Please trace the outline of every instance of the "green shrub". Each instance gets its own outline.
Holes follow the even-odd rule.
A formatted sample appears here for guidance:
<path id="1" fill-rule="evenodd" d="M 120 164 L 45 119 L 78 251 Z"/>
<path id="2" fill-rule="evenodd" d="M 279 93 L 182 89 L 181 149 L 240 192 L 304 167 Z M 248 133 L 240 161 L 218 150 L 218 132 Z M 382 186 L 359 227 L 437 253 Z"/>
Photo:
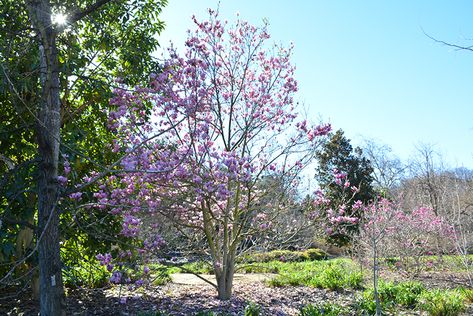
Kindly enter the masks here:
<path id="1" fill-rule="evenodd" d="M 304 251 L 303 250 L 304 257 L 308 258 L 305 260 L 312 260 L 310 261 L 319 260 L 324 260 L 328 258 L 328 257 L 327 253 L 320 249 L 315 248 L 311 248 Z"/>
<path id="2" fill-rule="evenodd" d="M 469 291 L 464 289 L 450 290 L 442 290 L 438 289 L 432 290 L 426 290 L 421 283 L 413 281 L 397 283 L 380 281 L 378 288 L 378 293 L 382 312 L 390 311 L 394 312 L 399 305 L 409 309 L 419 308 L 432 316 L 454 316 L 460 314 L 466 307 L 464 302 L 468 299 Z M 358 313 L 365 314 L 374 315 L 376 311 L 376 307 L 373 289 L 367 289 L 356 300 L 356 306 Z"/>
<path id="3" fill-rule="evenodd" d="M 444 290 L 434 289 L 436 290 L 427 291 L 423 293 L 420 297 L 420 302 L 419 306 L 422 310 L 427 312 L 430 316 L 454 316 L 459 314 L 466 309 L 465 302 L 465 297 L 460 290 Z"/>
<path id="4" fill-rule="evenodd" d="M 236 270 L 240 272 L 249 273 L 278 273 L 280 269 L 281 265 L 281 262 L 277 261 L 270 261 L 272 262 L 263 263 L 241 264 L 237 266 Z"/>
<path id="5" fill-rule="evenodd" d="M 249 302 L 248 305 L 245 306 L 244 312 L 244 316 L 259 316 L 261 312 L 261 306 L 255 303 L 251 302 Z"/>
<path id="6" fill-rule="evenodd" d="M 168 283 L 172 280 L 169 274 L 167 273 L 162 273 L 164 274 L 159 274 L 152 277 L 152 281 L 151 283 L 155 286 L 159 286 L 164 285 Z"/>
<path id="7" fill-rule="evenodd" d="M 160 264 L 154 264 L 150 265 L 150 268 L 156 270 L 167 270 L 167 274 L 181 273 L 185 273 L 208 274 L 213 274 L 214 272 L 212 266 L 209 262 L 205 261 L 194 261 L 196 262 L 186 263 L 181 266 L 167 266 Z"/>
<path id="8" fill-rule="evenodd" d="M 244 263 L 264 263 L 272 261 L 293 262 L 309 261 L 318 260 L 322 260 L 327 258 L 327 254 L 323 251 L 319 249 L 312 248 L 304 251 L 277 250 L 275 250 L 269 252 L 253 253 L 244 256 L 238 261 Z"/>
<path id="9" fill-rule="evenodd" d="M 152 264 L 154 265 L 150 265 L 151 277 L 151 284 L 158 286 L 166 284 L 170 282 L 171 280 L 170 274 L 171 274 L 173 270 L 165 266 L 158 264 Z"/>
<path id="10" fill-rule="evenodd" d="M 464 298 L 465 302 L 471 304 L 473 303 L 473 289 L 469 288 L 460 288 L 458 289 L 460 293 Z"/>
<path id="11" fill-rule="evenodd" d="M 86 260 L 82 261 L 79 265 L 68 267 L 66 266 L 63 270 L 63 281 L 65 286 L 73 288 L 83 286 L 90 288 L 97 288 L 105 286 L 109 280 L 110 274 L 105 267 L 101 266 L 99 262 L 95 260 Z"/>
<path id="12" fill-rule="evenodd" d="M 420 295 L 426 291 L 424 286 L 420 283 L 411 281 L 398 283 L 380 281 L 378 285 L 378 295 L 382 311 L 390 311 L 395 310 L 398 305 L 408 308 L 415 308 L 418 304 Z M 357 308 L 361 313 L 366 313 L 371 315 L 376 313 L 376 307 L 374 295 L 374 289 L 371 288 L 363 292 L 361 296 L 357 298 L 356 302 Z"/>
<path id="13" fill-rule="evenodd" d="M 338 290 L 346 288 L 351 288 L 356 289 L 361 288 L 362 283 L 363 279 L 361 272 L 351 270 L 348 266 L 341 264 L 330 264 L 323 270 L 312 278 L 308 285 L 316 287 L 329 289 L 334 290 Z"/>
<path id="14" fill-rule="evenodd" d="M 376 311 L 376 304 L 374 298 L 373 291 L 367 290 L 365 291 L 364 291 L 356 298 L 355 303 L 355 309 L 357 310 L 357 314 L 360 315 L 375 315 Z M 381 309 L 383 310 L 386 308 L 382 306 L 381 305 Z"/>
<path id="15" fill-rule="evenodd" d="M 414 308 L 418 303 L 419 297 L 425 290 L 425 288 L 421 282 L 407 281 L 409 282 L 402 282 L 394 285 L 395 291 L 395 301 L 400 305 L 409 308 Z"/>
<path id="16" fill-rule="evenodd" d="M 299 315 L 302 316 L 336 316 L 349 315 L 349 311 L 348 308 L 342 306 L 337 304 L 328 303 L 319 304 L 315 305 L 310 304 L 302 308 L 301 309 Z"/>

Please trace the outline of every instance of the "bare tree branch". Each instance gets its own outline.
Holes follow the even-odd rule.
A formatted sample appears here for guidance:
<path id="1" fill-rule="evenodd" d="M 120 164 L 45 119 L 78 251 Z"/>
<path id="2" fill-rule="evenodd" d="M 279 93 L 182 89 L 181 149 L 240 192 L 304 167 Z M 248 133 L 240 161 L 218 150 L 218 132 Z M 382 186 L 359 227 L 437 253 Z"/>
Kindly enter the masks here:
<path id="1" fill-rule="evenodd" d="M 425 32 L 425 31 L 426 30 L 422 29 L 423 34 L 435 42 L 438 43 L 442 44 L 446 46 L 456 48 L 456 50 L 464 50 L 473 51 L 473 45 L 469 46 L 464 46 L 450 43 L 445 41 L 439 40 Z"/>

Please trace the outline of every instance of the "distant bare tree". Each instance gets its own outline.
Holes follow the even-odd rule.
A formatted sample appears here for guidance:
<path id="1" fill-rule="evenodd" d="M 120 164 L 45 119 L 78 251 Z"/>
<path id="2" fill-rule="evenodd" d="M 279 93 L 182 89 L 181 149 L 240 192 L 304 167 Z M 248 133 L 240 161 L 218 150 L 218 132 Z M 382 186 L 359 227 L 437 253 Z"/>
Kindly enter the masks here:
<path id="1" fill-rule="evenodd" d="M 370 161 L 374 171 L 373 174 L 373 181 L 375 188 L 384 192 L 391 192 L 398 186 L 405 177 L 408 165 L 403 164 L 399 158 L 394 154 L 390 146 L 378 142 L 372 139 L 365 139 L 363 146 L 363 153 Z"/>
<path id="2" fill-rule="evenodd" d="M 428 206 L 432 208 L 436 215 L 445 215 L 445 205 L 441 205 L 444 201 L 443 197 L 446 189 L 444 185 L 446 168 L 441 155 L 436 151 L 432 145 L 426 144 L 417 145 L 417 151 L 414 157 L 409 164 L 409 172 L 408 176 L 403 182 L 401 188 L 401 192 L 404 196 L 404 201 L 410 209 L 419 206 Z"/>
<path id="3" fill-rule="evenodd" d="M 402 199 L 403 208 L 410 209 L 420 206 L 429 206 L 438 215 L 442 217 L 455 227 L 456 237 L 456 250 L 462 256 L 464 265 L 470 277 L 470 284 L 472 283 L 473 267 L 472 263 L 467 254 L 473 252 L 473 171 L 463 168 L 451 169 L 445 164 L 441 155 L 437 153 L 432 145 L 422 145 L 417 148 L 417 154 L 410 164 L 409 172 L 409 176 L 403 180 L 399 188 Z M 442 242 L 440 239 L 437 246 L 442 247 Z"/>

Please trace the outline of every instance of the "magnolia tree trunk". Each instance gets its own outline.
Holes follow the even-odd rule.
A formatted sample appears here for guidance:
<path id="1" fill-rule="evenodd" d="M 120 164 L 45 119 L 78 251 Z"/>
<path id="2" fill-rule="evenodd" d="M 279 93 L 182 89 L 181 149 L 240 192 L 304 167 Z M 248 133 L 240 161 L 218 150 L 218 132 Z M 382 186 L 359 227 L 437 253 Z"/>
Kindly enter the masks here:
<path id="1" fill-rule="evenodd" d="M 221 300 L 229 300 L 232 294 L 233 280 L 235 268 L 235 262 L 237 249 L 236 245 L 239 238 L 235 238 L 228 226 L 228 220 L 229 216 L 228 209 L 223 224 L 223 234 L 219 236 L 212 233 L 216 231 L 215 227 L 210 218 L 210 209 L 203 207 L 204 232 L 209 246 L 212 258 L 217 285 L 218 298 Z"/>
<path id="2" fill-rule="evenodd" d="M 228 300 L 231 298 L 232 292 L 234 274 L 235 262 L 235 254 L 231 254 L 224 262 L 222 267 L 216 267 L 215 272 L 217 284 L 218 299 L 222 300 Z"/>
<path id="3" fill-rule="evenodd" d="M 40 292 L 40 315 L 52 316 L 65 314 L 64 293 L 61 273 L 62 269 L 60 255 L 59 222 L 59 211 L 57 207 L 59 183 L 57 179 L 58 173 L 58 162 L 60 138 L 60 105 L 58 57 L 56 43 L 56 34 L 51 21 L 51 8 L 48 0 L 33 0 L 27 2 L 30 20 L 38 35 L 41 76 L 42 95 L 38 110 L 36 126 L 38 149 L 40 161 L 38 179 L 38 249 Z"/>

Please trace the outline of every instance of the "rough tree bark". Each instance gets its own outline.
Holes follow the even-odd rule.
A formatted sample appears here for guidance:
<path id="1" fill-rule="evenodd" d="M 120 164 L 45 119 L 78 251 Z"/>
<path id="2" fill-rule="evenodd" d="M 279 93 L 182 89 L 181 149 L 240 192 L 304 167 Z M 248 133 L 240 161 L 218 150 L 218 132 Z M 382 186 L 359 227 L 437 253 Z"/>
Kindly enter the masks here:
<path id="1" fill-rule="evenodd" d="M 60 255 L 59 222 L 59 211 L 57 207 L 59 184 L 57 180 L 60 137 L 60 101 L 58 55 L 56 41 L 57 34 L 53 26 L 51 16 L 51 7 L 49 1 L 41 0 L 26 1 L 31 22 L 37 33 L 39 46 L 41 74 L 40 78 L 42 91 L 40 104 L 38 106 L 36 128 L 39 158 L 40 158 L 38 180 L 38 257 L 40 281 L 40 315 L 65 315 L 64 293 L 61 272 L 62 268 Z"/>
<path id="2" fill-rule="evenodd" d="M 60 243 L 59 220 L 60 211 L 57 207 L 59 195 L 58 168 L 61 118 L 60 113 L 60 91 L 58 50 L 56 43 L 57 36 L 63 31 L 65 26 L 55 26 L 52 22 L 52 13 L 50 0 L 25 0 L 30 20 L 37 35 L 36 40 L 38 45 L 40 62 L 40 69 L 41 99 L 37 107 L 36 128 L 39 158 L 38 177 L 38 253 L 40 292 L 40 314 L 50 316 L 65 315 L 65 301 L 62 277 L 62 265 L 60 255 Z M 111 1 L 112 0 L 100 0 L 81 11 L 73 12 L 67 22 L 71 25 Z"/>

